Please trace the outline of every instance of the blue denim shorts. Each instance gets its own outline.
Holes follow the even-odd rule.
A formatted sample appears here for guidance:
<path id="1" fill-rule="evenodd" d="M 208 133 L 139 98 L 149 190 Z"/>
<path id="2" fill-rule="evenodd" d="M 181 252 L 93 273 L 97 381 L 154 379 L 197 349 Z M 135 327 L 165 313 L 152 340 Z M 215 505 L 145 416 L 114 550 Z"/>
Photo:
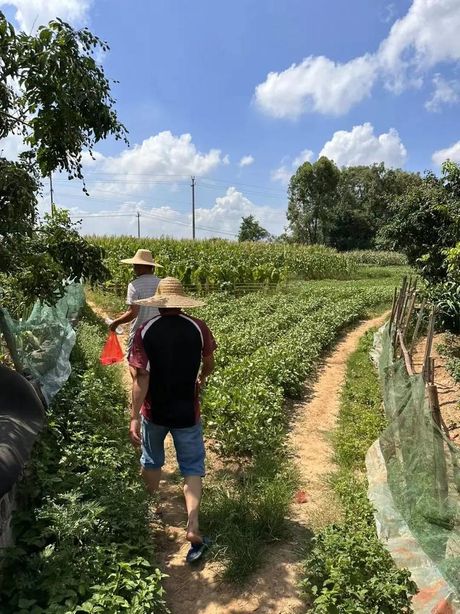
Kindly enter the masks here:
<path id="1" fill-rule="evenodd" d="M 155 424 L 142 417 L 141 426 L 141 466 L 146 469 L 157 469 L 162 468 L 165 462 L 164 441 L 166 436 L 170 431 L 173 438 L 177 459 L 182 476 L 205 476 L 205 452 L 202 427 L 201 423 L 185 428 L 171 428 Z"/>

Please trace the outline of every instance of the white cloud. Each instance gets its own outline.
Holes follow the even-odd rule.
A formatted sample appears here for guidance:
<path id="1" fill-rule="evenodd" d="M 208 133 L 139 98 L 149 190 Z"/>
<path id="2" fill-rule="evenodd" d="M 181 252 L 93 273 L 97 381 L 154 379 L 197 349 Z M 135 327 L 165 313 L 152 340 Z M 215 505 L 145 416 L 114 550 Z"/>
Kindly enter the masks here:
<path id="1" fill-rule="evenodd" d="M 241 223 L 242 216 L 254 215 L 261 224 L 264 227 L 272 233 L 279 233 L 283 231 L 283 226 L 286 222 L 286 216 L 284 208 L 282 209 L 265 206 L 256 205 L 234 187 L 229 187 L 225 195 L 217 198 L 213 207 L 209 209 L 197 209 L 196 216 L 196 224 L 223 230 L 237 234 Z"/>
<path id="2" fill-rule="evenodd" d="M 458 0 L 414 0 L 407 14 L 402 18 L 396 21 L 392 27 L 388 37 L 383 41 L 378 52 L 379 60 L 383 69 L 390 75 L 390 86 L 399 91 L 407 85 L 412 83 L 413 79 L 408 73 L 415 70 L 421 73 L 443 61 L 460 61 L 460 38 L 458 34 L 460 27 L 460 5 Z"/>
<path id="3" fill-rule="evenodd" d="M 325 114 L 339 115 L 345 113 L 352 107 L 370 94 L 375 78 L 375 64 L 371 56 L 365 55 L 344 64 L 336 63 L 323 56 L 315 57 L 311 56 L 306 58 L 298 65 L 293 64 L 287 69 L 279 73 L 270 71 L 265 81 L 256 87 L 255 96 L 255 102 L 260 109 L 269 115 L 280 118 L 296 118 L 308 111 L 314 111 Z"/>
<path id="4" fill-rule="evenodd" d="M 433 163 L 439 166 L 441 166 L 446 160 L 450 160 L 454 162 L 460 163 L 460 140 L 451 146 L 447 148 L 440 150 L 436 151 L 432 156 Z"/>
<path id="5" fill-rule="evenodd" d="M 305 149 L 300 152 L 293 160 L 290 164 L 287 158 L 283 160 L 281 166 L 271 172 L 271 177 L 272 181 L 277 181 L 287 186 L 292 176 L 300 165 L 307 161 L 312 161 L 314 154 L 311 150 Z"/>
<path id="6" fill-rule="evenodd" d="M 222 157 L 220 149 L 212 149 L 205 153 L 198 152 L 190 134 L 174 135 L 169 131 L 164 131 L 145 139 L 142 143 L 126 149 L 116 156 L 107 157 L 95 151 L 96 160 L 91 160 L 86 154 L 86 161 L 95 174 L 106 173 L 104 189 L 124 193 L 145 191 L 146 182 L 157 179 L 173 183 L 180 177 L 195 175 L 205 176 L 221 165 L 230 163 L 227 156 Z M 116 175 L 116 181 L 110 184 L 110 175 Z M 92 178 L 88 172 L 88 180 Z"/>
<path id="7" fill-rule="evenodd" d="M 253 156 L 251 155 L 245 155 L 240 159 L 239 164 L 240 167 L 244 167 L 249 166 L 253 164 L 255 160 Z"/>
<path id="8" fill-rule="evenodd" d="M 304 149 L 295 157 L 292 163 L 292 167 L 295 171 L 302 164 L 307 161 L 311 161 L 314 155 L 313 151 L 312 151 L 308 149 Z"/>
<path id="9" fill-rule="evenodd" d="M 431 98 L 426 102 L 425 107 L 428 111 L 435 112 L 440 112 L 442 105 L 449 104 L 451 105 L 457 103 L 460 99 L 460 86 L 459 82 L 454 80 L 448 81 L 438 73 L 434 76 L 433 81 L 434 90 Z"/>
<path id="10" fill-rule="evenodd" d="M 388 23 L 392 21 L 396 15 L 397 12 L 396 7 L 394 3 L 388 3 L 384 8 L 381 14 L 381 19 L 384 23 Z"/>
<path id="11" fill-rule="evenodd" d="M 17 160 L 19 153 L 25 150 L 25 148 L 22 137 L 20 135 L 10 134 L 8 136 L 0 140 L 0 156 L 13 161 Z"/>
<path id="12" fill-rule="evenodd" d="M 88 13 L 93 0 L 0 0 L 0 6 L 10 5 L 16 8 L 15 19 L 20 29 L 29 34 L 33 32 L 41 25 L 47 24 L 51 20 L 57 17 L 69 22 L 76 26 L 85 24 L 88 18 Z"/>
<path id="13" fill-rule="evenodd" d="M 336 115 L 343 114 L 370 94 L 377 79 L 381 78 L 389 89 L 397 93 L 408 87 L 421 87 L 427 72 L 440 62 L 458 62 L 460 58 L 460 0 L 413 0 L 411 7 L 405 16 L 397 20 L 375 53 L 359 56 L 345 63 L 337 63 L 323 56 L 309 56 L 299 64 L 293 64 L 283 72 L 269 72 L 265 81 L 256 87 L 255 100 L 259 108 L 270 116 L 281 118 L 295 118 L 308 112 Z"/>
<path id="14" fill-rule="evenodd" d="M 389 167 L 399 167 L 404 165 L 407 155 L 407 151 L 400 139 L 398 132 L 394 129 L 390 129 L 388 133 L 384 133 L 378 136 L 374 135 L 374 128 L 369 122 L 362 125 L 354 126 L 351 131 L 336 131 L 331 140 L 326 143 L 320 153 L 320 157 L 325 156 L 335 161 L 338 166 L 366 165 L 383 162 Z"/>
<path id="15" fill-rule="evenodd" d="M 81 208 L 75 207 L 71 209 L 72 215 L 77 217 L 82 216 L 82 233 L 87 234 L 126 234 L 137 235 L 137 222 L 136 211 L 141 210 L 140 224 L 142 236 L 172 236 L 178 238 L 191 238 L 191 214 L 176 211 L 167 204 L 156 207 L 148 207 L 141 201 L 127 201 L 114 212 L 113 209 L 99 211 L 97 215 L 102 217 L 85 217 L 89 213 Z M 196 216 L 197 238 L 216 237 L 235 239 L 238 233 L 242 217 L 252 214 L 270 233 L 277 234 L 282 232 L 286 221 L 284 208 L 280 209 L 268 206 L 256 205 L 234 187 L 229 187 L 224 195 L 216 198 L 214 205 L 209 208 L 196 208 Z M 46 203 L 42 203 L 42 209 L 47 210 L 50 206 Z"/>

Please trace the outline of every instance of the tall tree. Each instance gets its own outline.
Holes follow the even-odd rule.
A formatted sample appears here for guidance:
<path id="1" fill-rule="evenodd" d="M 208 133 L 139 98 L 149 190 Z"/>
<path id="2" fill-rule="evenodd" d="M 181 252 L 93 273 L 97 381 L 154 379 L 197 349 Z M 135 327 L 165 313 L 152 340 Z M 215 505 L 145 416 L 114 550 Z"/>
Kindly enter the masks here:
<path id="1" fill-rule="evenodd" d="M 109 47 L 86 29 L 76 30 L 60 20 L 52 21 L 48 26 L 39 28 L 35 36 L 16 32 L 0 11 L 0 138 L 13 134 L 21 134 L 27 149 L 16 163 L 0 157 L 0 284 L 13 284 L 26 302 L 39 297 L 52 304 L 62 294 L 64 280 L 84 275 L 92 281 L 106 277 L 107 272 L 102 263 L 102 250 L 90 244 L 80 237 L 64 212 L 42 224 L 37 223 L 37 196 L 42 179 L 57 170 L 67 172 L 69 178 L 82 178 L 82 151 L 91 151 L 95 143 L 109 135 L 126 140 L 126 129 L 117 119 L 109 82 L 93 57 L 95 51 Z"/>
<path id="2" fill-rule="evenodd" d="M 303 243 L 328 243 L 329 225 L 331 220 L 332 210 L 337 200 L 340 171 L 332 160 L 322 156 L 316 163 L 305 162 L 300 166 L 290 180 L 288 191 L 288 207 L 287 216 L 290 230 L 294 240 Z"/>
<path id="3" fill-rule="evenodd" d="M 365 249 L 374 247 L 376 234 L 389 217 L 391 204 L 414 185 L 421 183 L 419 174 L 406 172 L 399 169 L 387 169 L 382 163 L 369 166 L 346 167 L 341 170 L 337 201 L 333 209 L 329 235 L 330 245 L 341 250 L 356 249 Z"/>
<path id="4" fill-rule="evenodd" d="M 265 239 L 270 236 L 269 232 L 259 224 L 259 222 L 255 219 L 253 215 L 248 216 L 244 217 L 243 216 L 239 231 L 238 241 L 257 241 Z"/>
<path id="5" fill-rule="evenodd" d="M 447 248 L 454 247 L 460 239 L 460 167 L 452 162 L 448 162 L 443 165 L 442 175 L 439 179 L 432 173 L 427 173 L 423 180 L 413 186 L 403 195 L 394 201 L 390 207 L 390 214 L 387 222 L 381 229 L 378 236 L 378 245 L 384 248 L 404 252 L 407 256 L 409 264 L 416 266 L 427 280 L 434 282 L 442 281 L 446 277 L 448 263 L 445 256 Z"/>

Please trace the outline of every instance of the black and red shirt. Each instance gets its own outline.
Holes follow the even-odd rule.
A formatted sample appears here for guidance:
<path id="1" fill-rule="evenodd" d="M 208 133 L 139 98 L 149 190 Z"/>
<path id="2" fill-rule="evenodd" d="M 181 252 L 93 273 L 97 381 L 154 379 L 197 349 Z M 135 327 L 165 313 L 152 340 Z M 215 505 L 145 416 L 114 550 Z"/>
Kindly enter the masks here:
<path id="1" fill-rule="evenodd" d="M 216 348 L 216 343 L 209 328 L 202 320 L 192 317 L 178 309 L 174 309 L 154 317 L 141 326 L 136 333 L 129 357 L 129 364 L 134 367 L 146 370 L 150 373 L 149 389 L 141 410 L 143 416 L 154 423 L 172 428 L 182 428 L 194 426 L 200 418 L 199 394 L 197 379 L 203 357 L 210 356 Z"/>

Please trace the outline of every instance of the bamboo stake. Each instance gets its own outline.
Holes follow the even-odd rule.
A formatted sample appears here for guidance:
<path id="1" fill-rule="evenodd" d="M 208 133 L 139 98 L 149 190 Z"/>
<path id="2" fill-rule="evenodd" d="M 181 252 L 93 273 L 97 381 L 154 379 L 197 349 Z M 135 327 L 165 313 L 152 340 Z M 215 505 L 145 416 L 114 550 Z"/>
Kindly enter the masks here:
<path id="1" fill-rule="evenodd" d="M 431 353 L 434 331 L 435 310 L 433 307 L 430 317 L 428 329 L 427 338 L 424 357 L 423 368 L 423 373 L 425 381 L 427 381 L 427 371 L 429 368 L 429 361 Z"/>
<path id="2" fill-rule="evenodd" d="M 418 315 L 410 347 L 409 349 L 411 355 L 413 352 L 419 331 L 423 317 L 426 304 L 426 298 L 423 298 L 421 306 Z"/>
<path id="3" fill-rule="evenodd" d="M 404 336 L 408 326 L 409 326 L 410 321 L 415 305 L 417 295 L 415 291 L 414 291 L 410 300 L 408 310 L 402 329 L 403 336 Z"/>
<path id="4" fill-rule="evenodd" d="M 399 340 L 406 367 L 407 373 L 411 376 L 415 374 L 412 362 L 412 360 L 406 347 L 404 342 L 403 335 L 401 331 L 398 331 Z"/>
<path id="5" fill-rule="evenodd" d="M 394 290 L 392 306 L 390 318 L 389 322 L 390 332 L 393 324 L 396 308 L 397 303 L 398 291 L 396 287 Z"/>

